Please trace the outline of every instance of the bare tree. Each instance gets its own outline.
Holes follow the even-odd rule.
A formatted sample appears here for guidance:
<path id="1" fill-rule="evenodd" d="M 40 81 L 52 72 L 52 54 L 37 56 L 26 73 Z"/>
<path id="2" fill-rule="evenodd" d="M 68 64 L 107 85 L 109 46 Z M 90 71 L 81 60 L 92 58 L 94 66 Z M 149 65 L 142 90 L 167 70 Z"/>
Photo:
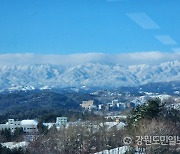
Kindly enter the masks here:
<path id="1" fill-rule="evenodd" d="M 153 120 L 142 119 L 134 126 L 131 133 L 134 139 L 134 142 L 136 139 L 136 143 L 135 144 L 141 148 L 144 148 L 147 154 L 148 153 L 162 153 L 166 154 L 171 153 L 176 151 L 177 147 L 177 145 L 170 145 L 169 143 L 166 145 L 161 142 L 159 138 L 159 143 L 155 144 L 154 145 L 152 137 L 163 138 L 171 136 L 179 136 L 179 129 L 176 124 L 170 121 L 165 120 L 161 119 L 151 119 Z M 151 145 L 148 145 L 146 144 L 144 139 L 141 138 L 145 138 L 146 137 L 147 137 Z M 139 138 L 137 142 L 137 140 L 138 136 Z M 142 139 L 141 141 L 140 138 Z M 151 142 L 150 140 L 151 138 Z"/>

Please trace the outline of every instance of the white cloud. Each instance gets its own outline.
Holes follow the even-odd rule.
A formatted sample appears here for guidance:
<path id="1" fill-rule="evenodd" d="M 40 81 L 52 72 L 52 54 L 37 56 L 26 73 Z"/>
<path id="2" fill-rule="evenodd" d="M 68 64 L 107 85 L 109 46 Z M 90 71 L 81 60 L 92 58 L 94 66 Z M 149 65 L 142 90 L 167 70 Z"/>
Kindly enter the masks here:
<path id="1" fill-rule="evenodd" d="M 154 21 L 145 13 L 129 13 L 126 15 L 141 27 L 144 29 L 159 29 L 159 28 L 158 24 Z"/>
<path id="2" fill-rule="evenodd" d="M 167 35 L 155 35 L 155 38 L 159 41 L 165 45 L 176 45 L 177 43 L 171 36 Z"/>
<path id="3" fill-rule="evenodd" d="M 158 64 L 163 62 L 179 60 L 180 58 L 180 52 L 157 52 L 153 51 L 155 52 L 139 52 L 127 53 L 113 54 L 93 53 L 72 54 L 68 55 L 46 54 L 35 54 L 31 53 L 21 54 L 0 54 L 0 65 L 6 65 L 23 64 L 21 65 L 28 64 L 44 64 L 65 65 L 73 65 L 89 63 L 93 63 L 112 64 L 131 65 L 140 64 Z"/>

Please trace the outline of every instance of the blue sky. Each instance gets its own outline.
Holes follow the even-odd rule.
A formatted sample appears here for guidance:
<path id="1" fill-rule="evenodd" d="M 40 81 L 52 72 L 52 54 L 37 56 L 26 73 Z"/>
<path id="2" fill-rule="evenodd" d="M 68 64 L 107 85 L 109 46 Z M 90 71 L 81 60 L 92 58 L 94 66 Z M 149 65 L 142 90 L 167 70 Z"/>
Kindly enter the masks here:
<path id="1" fill-rule="evenodd" d="M 132 52 L 158 51 L 165 52 L 180 52 L 180 15 L 180 0 L 156 0 L 152 1 L 148 0 L 0 0 L 0 54 L 17 53 L 53 54 L 95 53 L 117 54 L 121 53 Z"/>

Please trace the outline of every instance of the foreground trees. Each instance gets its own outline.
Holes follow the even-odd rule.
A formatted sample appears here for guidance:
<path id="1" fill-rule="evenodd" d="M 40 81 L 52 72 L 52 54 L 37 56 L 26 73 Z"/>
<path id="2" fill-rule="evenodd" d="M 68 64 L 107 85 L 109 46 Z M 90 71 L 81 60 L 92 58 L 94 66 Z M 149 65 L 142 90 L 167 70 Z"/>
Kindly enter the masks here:
<path id="1" fill-rule="evenodd" d="M 114 127 L 113 130 L 107 131 L 106 126 L 101 123 L 101 127 L 100 125 L 93 125 L 92 123 L 88 122 L 87 123 L 70 125 L 66 128 L 61 128 L 60 130 L 56 130 L 53 128 L 49 131 L 47 135 L 39 137 L 36 141 L 32 143 L 29 149 L 30 153 L 42 153 L 46 154 L 50 153 L 54 154 L 58 153 L 67 154 L 81 153 L 86 154 L 92 153 L 106 149 L 109 149 L 117 147 L 122 146 L 122 140 L 121 136 L 123 135 L 123 131 L 118 130 Z M 98 127 L 98 129 L 96 128 L 94 127 Z"/>
<path id="2" fill-rule="evenodd" d="M 170 121 L 162 119 L 156 118 L 158 119 L 150 119 L 152 120 L 146 119 L 142 119 L 137 122 L 136 125 L 133 126 L 129 132 L 129 134 L 133 140 L 134 148 L 138 147 L 140 149 L 149 154 L 150 153 L 154 154 L 155 153 L 159 154 L 161 153 L 165 154 L 174 153 L 178 153 L 178 149 L 177 138 L 180 134 L 179 133 L 179 129 L 180 127 L 178 126 L 174 123 Z"/>
<path id="3" fill-rule="evenodd" d="M 24 133 L 22 129 L 23 128 L 16 128 L 14 132 L 10 132 L 12 131 L 9 129 L 4 129 L 0 131 L 0 143 L 3 142 L 11 142 L 16 141 L 17 142 L 22 141 Z"/>
<path id="4" fill-rule="evenodd" d="M 41 153 L 48 154 L 48 153 L 55 154 L 75 154 L 87 154 L 105 150 L 106 149 L 111 149 L 122 146 L 124 145 L 123 140 L 125 137 L 130 136 L 133 141 L 128 145 L 131 147 L 129 153 L 133 153 L 137 150 L 147 153 L 157 154 L 161 153 L 165 154 L 174 153 L 179 153 L 177 144 L 172 145 L 168 140 L 166 145 L 165 142 L 165 137 L 180 136 L 180 124 L 178 120 L 173 116 L 177 116 L 179 112 L 171 109 L 167 109 L 164 104 L 158 99 L 153 99 L 155 100 L 150 100 L 146 103 L 133 109 L 131 115 L 127 120 L 127 126 L 123 129 L 119 130 L 115 127 L 108 129 L 103 120 L 99 123 L 94 121 L 92 122 L 74 123 L 65 128 L 65 127 L 58 130 L 53 127 L 50 129 L 46 135 L 41 135 L 36 141 L 31 144 L 29 148 L 29 152 L 35 154 Z M 159 143 L 155 144 L 153 143 L 155 138 L 159 138 Z"/>
<path id="5" fill-rule="evenodd" d="M 11 149 L 4 147 L 0 144 L 0 154 L 29 154 L 21 148 L 16 149 L 15 147 L 15 149 Z"/>
<path id="6" fill-rule="evenodd" d="M 140 105 L 132 111 L 131 115 L 128 119 L 128 126 L 127 130 L 128 132 L 127 134 L 131 137 L 133 146 L 132 146 L 134 149 L 138 147 L 141 150 L 146 153 L 158 154 L 160 153 L 167 154 L 172 153 L 177 154 L 175 153 L 180 153 L 179 145 L 180 146 L 178 139 L 179 141 L 180 137 L 180 122 L 178 118 L 177 117 L 178 113 L 180 114 L 178 110 L 167 108 L 165 106 L 159 99 L 153 99 L 155 100 L 150 100 L 146 103 L 140 106 Z"/>

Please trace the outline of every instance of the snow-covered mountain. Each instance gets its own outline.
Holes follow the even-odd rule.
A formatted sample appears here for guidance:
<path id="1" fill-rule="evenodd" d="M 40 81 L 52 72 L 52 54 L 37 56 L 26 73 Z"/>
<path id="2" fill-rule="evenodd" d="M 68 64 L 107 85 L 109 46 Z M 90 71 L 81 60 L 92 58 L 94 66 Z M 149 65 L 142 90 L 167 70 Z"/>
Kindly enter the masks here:
<path id="1" fill-rule="evenodd" d="M 43 89 L 56 88 L 75 87 L 79 88 L 80 87 L 109 87 L 136 86 L 148 83 L 161 82 L 176 81 L 180 80 L 180 61 L 175 61 L 173 62 L 169 62 L 158 65 L 142 65 L 124 66 L 116 64 L 117 65 L 103 64 L 98 64 L 92 63 L 80 65 L 70 66 L 64 67 L 66 66 L 52 65 L 48 64 L 44 65 L 45 64 L 31 65 L 14 65 L 0 66 L 0 87 L 1 91 L 5 90 L 24 90 Z"/>

